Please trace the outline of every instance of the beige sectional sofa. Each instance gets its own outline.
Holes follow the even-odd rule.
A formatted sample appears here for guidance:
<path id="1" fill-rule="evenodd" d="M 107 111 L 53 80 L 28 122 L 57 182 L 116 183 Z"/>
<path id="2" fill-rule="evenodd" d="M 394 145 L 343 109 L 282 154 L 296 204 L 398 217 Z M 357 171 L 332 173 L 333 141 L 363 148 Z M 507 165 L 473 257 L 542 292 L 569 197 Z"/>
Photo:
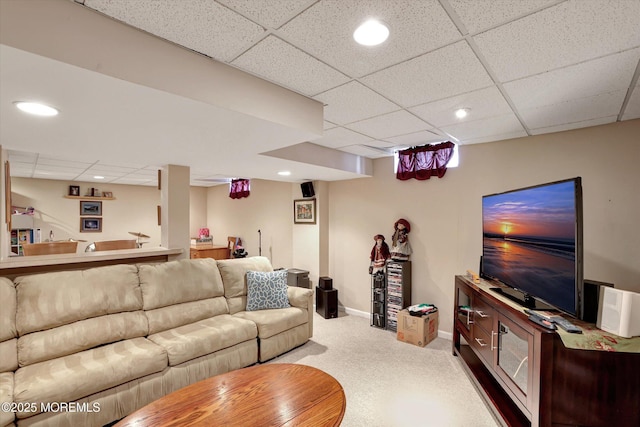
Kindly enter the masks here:
<path id="1" fill-rule="evenodd" d="M 312 290 L 292 287 L 285 289 L 291 307 L 253 311 L 247 311 L 246 271 L 272 272 L 272 266 L 266 257 L 254 257 L 219 261 L 204 259 L 174 261 L 160 264 L 106 266 L 86 270 L 49 273 L 18 277 L 13 281 L 0 277 L 0 404 L 0 426 L 16 423 L 20 426 L 101 426 L 121 418 L 160 397 L 199 380 L 268 360 L 305 343 L 313 334 Z"/>

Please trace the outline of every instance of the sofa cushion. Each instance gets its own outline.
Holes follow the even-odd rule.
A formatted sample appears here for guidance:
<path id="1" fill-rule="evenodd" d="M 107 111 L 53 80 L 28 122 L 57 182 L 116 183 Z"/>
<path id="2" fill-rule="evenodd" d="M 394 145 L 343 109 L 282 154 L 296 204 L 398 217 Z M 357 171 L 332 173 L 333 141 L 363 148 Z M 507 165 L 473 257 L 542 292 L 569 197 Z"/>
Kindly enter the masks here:
<path id="1" fill-rule="evenodd" d="M 161 347 L 144 338 L 134 338 L 59 358 L 19 368 L 15 373 L 14 396 L 15 402 L 69 402 L 165 369 L 168 364 L 166 351 Z M 18 418 L 34 415 L 31 413 L 18 413 Z"/>
<path id="2" fill-rule="evenodd" d="M 246 310 L 251 311 L 290 307 L 287 294 L 287 271 L 284 270 L 269 272 L 259 272 L 251 271 L 247 272 L 247 305 Z"/>
<path id="3" fill-rule="evenodd" d="M 0 342 L 0 372 L 8 372 L 15 371 L 18 367 L 17 344 L 18 340 L 14 337 L 13 339 Z"/>
<path id="4" fill-rule="evenodd" d="M 14 376 L 13 372 L 8 372 L 4 373 L 0 373 L 0 404 L 5 403 L 9 403 L 13 402 Z M 14 421 L 15 417 L 14 411 L 12 412 L 0 409 L 0 426 L 5 426 L 10 424 Z"/>
<path id="5" fill-rule="evenodd" d="M 113 266 L 99 267 L 81 271 L 71 271 L 48 273 L 19 277 L 15 279 L 17 294 L 17 305 L 16 324 L 19 335 L 48 329 L 86 319 L 121 312 L 142 310 L 142 295 L 140 289 L 136 265 L 115 265 Z"/>
<path id="6" fill-rule="evenodd" d="M 268 258 L 259 256 L 255 257 L 222 260 L 218 260 L 217 264 L 221 274 L 224 286 L 224 295 L 228 301 L 230 313 L 233 314 L 239 311 L 244 311 L 246 307 L 247 286 L 246 285 L 246 273 L 249 271 L 260 271 L 265 272 L 274 271 Z"/>
<path id="7" fill-rule="evenodd" d="M 2 277 L 0 280 L 0 300 L 2 303 L 2 309 L 0 309 L 0 342 L 13 339 L 13 338 L 17 337 L 16 322 L 16 292 L 14 284 L 6 278 Z"/>
<path id="8" fill-rule="evenodd" d="M 219 297 L 173 305 L 156 309 L 144 311 L 149 321 L 149 334 L 153 334 L 192 323 L 208 318 L 222 314 L 228 314 L 229 311 L 226 299 L 221 296 Z"/>
<path id="9" fill-rule="evenodd" d="M 212 353 L 222 349 L 231 347 L 239 343 L 256 339 L 257 335 L 257 329 L 255 323 L 226 314 L 214 317 L 152 335 L 147 338 L 165 349 L 168 354 L 170 366 L 175 366 L 186 361 Z"/>
<path id="10" fill-rule="evenodd" d="M 171 305 L 217 297 L 225 295 L 221 277 L 215 259 L 203 258 L 205 259 L 186 259 L 158 264 L 139 265 L 139 274 L 145 310 L 150 310 Z"/>
<path id="11" fill-rule="evenodd" d="M 291 307 L 290 308 L 254 311 L 245 311 L 234 314 L 234 316 L 252 321 L 257 325 L 258 331 L 258 336 L 260 339 L 267 338 L 308 322 L 308 310 Z"/>
<path id="12" fill-rule="evenodd" d="M 31 333 L 18 338 L 18 359 L 21 367 L 83 351 L 100 345 L 133 338 L 146 336 L 148 332 L 148 323 L 145 314 L 141 311 L 118 313 L 80 321 L 44 331 Z"/>

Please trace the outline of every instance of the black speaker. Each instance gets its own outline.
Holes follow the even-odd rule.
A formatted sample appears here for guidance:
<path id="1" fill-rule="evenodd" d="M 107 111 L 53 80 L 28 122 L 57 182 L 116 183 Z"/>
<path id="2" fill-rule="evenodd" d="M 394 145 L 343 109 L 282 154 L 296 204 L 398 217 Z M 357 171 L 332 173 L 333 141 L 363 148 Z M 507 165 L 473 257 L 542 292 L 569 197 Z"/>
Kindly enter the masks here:
<path id="1" fill-rule="evenodd" d="M 336 318 L 338 317 L 338 292 L 336 289 L 328 290 L 324 290 L 316 286 L 316 312 L 325 318 L 325 319 Z"/>
<path id="2" fill-rule="evenodd" d="M 583 308 L 581 320 L 591 323 L 597 323 L 598 314 L 600 289 L 602 287 L 614 287 L 614 284 L 584 279 L 583 284 Z"/>
<path id="3" fill-rule="evenodd" d="M 332 284 L 332 278 L 328 277 L 324 276 L 326 277 L 319 277 L 319 287 L 323 290 L 331 290 L 333 289 Z"/>
<path id="4" fill-rule="evenodd" d="M 315 194 L 313 184 L 310 180 L 309 182 L 305 182 L 301 184 L 301 189 L 303 197 L 313 197 Z"/>

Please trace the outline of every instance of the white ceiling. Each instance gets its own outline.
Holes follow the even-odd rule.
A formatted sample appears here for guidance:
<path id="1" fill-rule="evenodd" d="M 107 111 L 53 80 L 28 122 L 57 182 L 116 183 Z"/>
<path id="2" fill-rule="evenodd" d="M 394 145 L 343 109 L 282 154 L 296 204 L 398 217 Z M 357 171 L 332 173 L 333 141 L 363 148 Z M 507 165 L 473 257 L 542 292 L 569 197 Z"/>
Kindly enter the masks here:
<path id="1" fill-rule="evenodd" d="M 235 129 L 229 113 L 213 106 L 113 78 L 2 45 L 0 107 L 2 147 L 9 149 L 13 176 L 88 181 L 98 174 L 115 183 L 155 185 L 157 165 L 171 163 L 191 166 L 193 185 L 213 185 L 215 179 L 234 176 L 291 181 L 349 179 L 363 175 L 343 169 L 260 155 L 305 141 L 366 158 L 389 156 L 397 148 L 448 140 L 464 145 L 586 127 L 640 117 L 640 0 L 216 0 L 76 0 L 77 7 L 89 8 L 144 31 L 324 103 L 324 135 L 311 135 L 256 120 Z M 60 125 L 42 126 L 12 110 L 11 103 L 24 92 L 37 96 L 39 90 L 73 118 L 61 119 Z M 390 28 L 390 38 L 379 47 L 361 47 L 352 40 L 353 30 L 369 16 L 383 20 Z M 469 117 L 456 119 L 454 109 L 470 108 Z M 283 168 L 293 171 L 288 179 L 274 174 Z M 233 142 L 210 134 L 236 135 Z M 202 156 L 213 148 L 216 156 Z M 43 134 L 33 133 L 40 126 Z"/>

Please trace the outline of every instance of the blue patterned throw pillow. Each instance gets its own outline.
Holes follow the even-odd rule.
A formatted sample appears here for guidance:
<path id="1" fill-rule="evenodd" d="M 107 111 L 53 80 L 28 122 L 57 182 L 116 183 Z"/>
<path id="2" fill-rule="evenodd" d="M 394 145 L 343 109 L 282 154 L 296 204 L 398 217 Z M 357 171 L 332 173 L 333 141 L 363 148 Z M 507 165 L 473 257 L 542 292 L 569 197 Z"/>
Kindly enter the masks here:
<path id="1" fill-rule="evenodd" d="M 253 311 L 267 309 L 286 308 L 290 306 L 287 294 L 287 270 L 279 270 L 271 272 L 265 272 L 247 271 L 247 286 L 248 290 L 247 299 L 247 311 Z"/>

